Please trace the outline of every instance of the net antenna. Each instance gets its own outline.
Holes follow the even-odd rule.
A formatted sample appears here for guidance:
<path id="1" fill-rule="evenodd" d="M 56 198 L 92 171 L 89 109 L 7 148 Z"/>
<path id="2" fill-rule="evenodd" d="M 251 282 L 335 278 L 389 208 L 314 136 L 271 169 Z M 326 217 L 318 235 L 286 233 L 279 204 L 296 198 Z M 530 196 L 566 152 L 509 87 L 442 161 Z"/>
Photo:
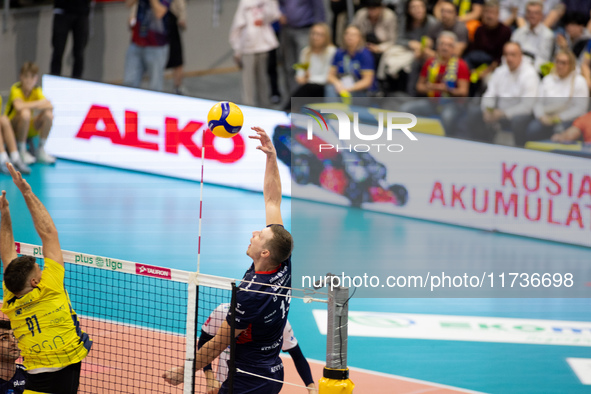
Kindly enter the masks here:
<path id="1" fill-rule="evenodd" d="M 338 277 L 328 272 L 325 283 L 328 287 L 327 339 L 326 365 L 323 371 L 323 378 L 320 379 L 319 386 L 319 394 L 326 394 L 333 393 L 348 394 L 352 393 L 355 386 L 353 382 L 349 379 L 349 370 L 347 366 L 348 322 L 348 303 L 351 297 L 349 297 L 349 288 L 341 286 L 332 286 L 332 276 Z M 317 290 L 321 284 L 317 282 L 314 286 Z M 338 392 L 334 390 L 338 388 Z"/>
<path id="2" fill-rule="evenodd" d="M 197 334 L 198 309 L 199 295 L 198 277 L 200 272 L 201 240 L 202 226 L 203 190 L 204 178 L 203 180 L 204 171 L 204 163 L 205 147 L 202 142 L 201 153 L 201 168 L 199 213 L 198 232 L 198 243 L 197 266 L 196 273 L 190 276 L 188 287 L 186 335 L 186 354 L 184 374 L 184 394 L 195 394 L 195 377 L 197 372 L 195 362 L 197 350 L 197 343 L 198 339 Z"/>

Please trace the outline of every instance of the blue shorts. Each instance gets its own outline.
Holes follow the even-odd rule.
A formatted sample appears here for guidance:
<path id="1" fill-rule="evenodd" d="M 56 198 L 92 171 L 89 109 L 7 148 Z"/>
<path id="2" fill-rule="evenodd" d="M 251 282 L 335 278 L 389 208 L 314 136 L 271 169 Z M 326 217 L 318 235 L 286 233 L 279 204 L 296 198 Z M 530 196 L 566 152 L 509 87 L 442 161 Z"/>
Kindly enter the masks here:
<path id="1" fill-rule="evenodd" d="M 245 374 L 236 371 L 234 378 L 233 394 L 277 394 L 282 390 L 283 383 L 277 382 Z M 271 373 L 267 372 L 263 373 L 252 371 L 254 373 L 278 380 L 283 381 L 284 377 L 284 372 L 282 364 L 281 367 L 278 371 Z M 218 394 L 225 394 L 229 393 L 227 383 L 229 382 L 226 380 L 221 387 Z"/>

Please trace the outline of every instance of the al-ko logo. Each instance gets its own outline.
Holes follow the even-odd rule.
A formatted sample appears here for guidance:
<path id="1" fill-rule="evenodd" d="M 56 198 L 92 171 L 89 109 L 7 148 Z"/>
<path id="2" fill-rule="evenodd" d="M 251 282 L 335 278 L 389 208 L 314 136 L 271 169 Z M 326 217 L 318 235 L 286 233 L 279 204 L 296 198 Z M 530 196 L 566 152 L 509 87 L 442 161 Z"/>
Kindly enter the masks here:
<path id="1" fill-rule="evenodd" d="M 376 143 L 381 139 L 384 132 L 384 113 L 380 112 L 378 116 L 378 125 L 375 134 L 362 134 L 359 129 L 359 113 L 353 112 L 354 118 L 352 125 L 349 117 L 346 112 L 334 109 L 320 109 L 320 113 L 308 107 L 304 107 L 301 111 L 313 118 L 308 120 L 307 127 L 307 140 L 319 140 L 313 136 L 314 119 L 322 131 L 323 125 L 328 132 L 329 126 L 322 114 L 331 114 L 336 116 L 338 124 L 338 138 L 340 142 L 345 144 L 351 140 L 351 129 L 356 138 L 363 141 L 374 141 L 374 143 L 341 145 L 335 145 L 327 143 L 317 143 L 318 152 L 329 150 L 342 151 L 368 152 L 374 148 L 378 152 L 382 150 L 394 153 L 403 151 L 403 146 L 399 144 L 394 144 Z M 408 130 L 417 124 L 417 118 L 413 114 L 396 112 L 387 112 L 386 139 L 388 142 L 392 141 L 393 130 L 401 130 L 411 141 L 417 141 L 417 138 Z M 401 119 L 409 119 L 410 123 L 394 123 Z"/>
<path id="2" fill-rule="evenodd" d="M 136 273 L 142 275 L 160 278 L 167 279 L 171 279 L 171 269 L 142 264 L 136 263 Z"/>
<path id="3" fill-rule="evenodd" d="M 112 144 L 152 151 L 163 151 L 167 153 L 177 155 L 180 146 L 184 146 L 195 158 L 201 158 L 201 147 L 206 145 L 205 158 L 225 163 L 231 163 L 236 162 L 244 156 L 245 150 L 245 141 L 239 133 L 231 139 L 233 146 L 231 151 L 222 153 L 215 148 L 214 139 L 219 138 L 212 133 L 206 132 L 207 126 L 205 121 L 191 120 L 182 127 L 179 126 L 179 119 L 172 117 L 163 117 L 163 129 L 144 127 L 145 135 L 152 136 L 153 141 L 140 140 L 138 135 L 139 123 L 138 112 L 125 110 L 123 135 L 109 107 L 98 105 L 92 105 L 89 110 L 77 133 L 76 138 L 89 140 L 94 137 L 109 139 Z M 194 133 L 203 130 L 202 144 L 198 145 L 194 140 Z"/>

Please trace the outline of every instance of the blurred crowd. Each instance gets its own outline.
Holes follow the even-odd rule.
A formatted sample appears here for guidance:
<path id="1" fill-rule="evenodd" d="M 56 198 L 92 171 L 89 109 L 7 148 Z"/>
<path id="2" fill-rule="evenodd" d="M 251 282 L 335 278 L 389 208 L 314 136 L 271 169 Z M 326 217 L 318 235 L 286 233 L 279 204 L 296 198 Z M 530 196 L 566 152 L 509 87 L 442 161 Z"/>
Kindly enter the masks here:
<path id="1" fill-rule="evenodd" d="M 275 67 L 282 65 L 290 97 L 410 97 L 397 109 L 420 116 L 439 116 L 448 135 L 491 142 L 499 129 L 513 131 L 516 146 L 523 146 L 527 141 L 548 140 L 563 142 L 582 140 L 591 142 L 588 110 L 589 90 L 591 86 L 591 36 L 590 32 L 591 0 L 354 0 L 355 14 L 348 24 L 347 0 L 331 0 L 330 5 L 331 15 L 326 15 L 321 2 L 313 0 L 240 0 L 230 32 L 230 42 L 243 75 L 243 100 L 246 104 L 264 106 L 279 101 Z M 289 100 L 283 109 L 289 110 Z"/>

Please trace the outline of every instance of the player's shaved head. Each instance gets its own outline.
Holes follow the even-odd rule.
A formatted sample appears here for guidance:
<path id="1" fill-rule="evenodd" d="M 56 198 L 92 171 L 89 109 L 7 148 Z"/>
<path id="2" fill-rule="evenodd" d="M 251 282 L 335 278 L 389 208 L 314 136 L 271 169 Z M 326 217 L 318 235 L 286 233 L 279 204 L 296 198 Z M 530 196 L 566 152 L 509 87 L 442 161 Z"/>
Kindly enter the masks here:
<path id="1" fill-rule="evenodd" d="M 4 274 L 4 282 L 7 289 L 15 295 L 19 294 L 26 286 L 28 280 L 36 265 L 36 258 L 29 256 L 20 256 L 11 261 L 6 268 Z"/>

